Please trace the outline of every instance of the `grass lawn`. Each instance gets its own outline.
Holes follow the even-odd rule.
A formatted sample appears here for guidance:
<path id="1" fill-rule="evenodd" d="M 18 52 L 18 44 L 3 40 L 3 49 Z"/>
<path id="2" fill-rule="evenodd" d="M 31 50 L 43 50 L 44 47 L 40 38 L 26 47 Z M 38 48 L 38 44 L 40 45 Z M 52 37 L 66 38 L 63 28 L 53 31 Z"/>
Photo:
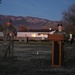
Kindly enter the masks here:
<path id="1" fill-rule="evenodd" d="M 75 75 L 75 46 L 74 48 L 75 43 L 72 44 L 72 45 L 69 43 L 65 43 L 65 62 L 64 66 L 60 67 L 53 67 L 51 66 L 52 62 L 51 64 L 52 60 L 52 52 L 51 48 L 52 48 L 51 42 L 42 42 L 38 41 L 36 42 L 32 41 L 34 42 L 28 42 L 30 43 L 23 42 L 15 41 L 14 52 L 14 56 L 12 57 L 13 56 L 9 56 L 5 58 L 3 58 L 3 55 L 5 51 L 3 46 L 2 43 L 3 43 L 1 40 L 0 45 L 0 75 Z"/>

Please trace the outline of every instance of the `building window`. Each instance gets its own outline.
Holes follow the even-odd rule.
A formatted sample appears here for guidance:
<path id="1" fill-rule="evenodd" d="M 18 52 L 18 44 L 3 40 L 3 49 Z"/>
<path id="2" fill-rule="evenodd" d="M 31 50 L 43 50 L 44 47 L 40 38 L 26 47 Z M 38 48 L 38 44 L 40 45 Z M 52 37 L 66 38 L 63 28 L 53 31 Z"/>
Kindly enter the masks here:
<path id="1" fill-rule="evenodd" d="M 32 34 L 31 37 L 36 37 L 36 34 Z"/>

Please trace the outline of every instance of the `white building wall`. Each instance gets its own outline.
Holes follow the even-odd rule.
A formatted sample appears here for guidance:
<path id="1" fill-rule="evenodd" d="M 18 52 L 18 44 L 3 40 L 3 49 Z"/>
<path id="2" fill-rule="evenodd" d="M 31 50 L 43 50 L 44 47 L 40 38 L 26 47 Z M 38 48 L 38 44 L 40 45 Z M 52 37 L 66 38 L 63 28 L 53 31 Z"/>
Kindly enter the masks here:
<path id="1" fill-rule="evenodd" d="M 17 37 L 44 37 L 38 34 L 50 34 L 47 32 L 18 32 L 17 35 Z"/>
<path id="2" fill-rule="evenodd" d="M 49 32 L 17 32 L 17 37 L 33 37 L 31 36 L 40 37 L 44 37 L 41 35 L 38 34 L 43 34 L 47 37 L 46 35 L 49 34 L 53 34 L 55 32 L 53 31 Z M 0 31 L 0 37 L 4 36 L 3 35 L 2 31 L 1 33 Z"/>
<path id="3" fill-rule="evenodd" d="M 52 31 L 50 32 L 48 33 L 51 34 L 52 34 L 56 31 Z"/>
<path id="4" fill-rule="evenodd" d="M 37 34 L 35 35 L 39 34 L 35 32 L 18 32 L 17 35 L 17 37 L 31 37 L 32 35 L 33 34 Z"/>

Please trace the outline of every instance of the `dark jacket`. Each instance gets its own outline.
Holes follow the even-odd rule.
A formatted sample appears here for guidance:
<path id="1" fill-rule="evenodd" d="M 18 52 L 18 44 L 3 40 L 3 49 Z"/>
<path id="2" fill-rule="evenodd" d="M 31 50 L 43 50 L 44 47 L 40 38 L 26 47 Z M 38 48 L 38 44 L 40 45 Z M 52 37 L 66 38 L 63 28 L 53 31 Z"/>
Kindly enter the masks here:
<path id="1" fill-rule="evenodd" d="M 69 36 L 64 30 L 60 31 L 56 30 L 53 34 L 63 34 L 65 38 L 66 41 L 69 37 Z"/>
<path id="2" fill-rule="evenodd" d="M 6 40 L 13 40 L 15 35 L 16 37 L 17 36 L 17 32 L 15 28 L 12 26 L 5 26 L 3 32 L 5 41 Z M 14 35 L 12 36 L 11 37 L 9 33 L 12 32 Z"/>

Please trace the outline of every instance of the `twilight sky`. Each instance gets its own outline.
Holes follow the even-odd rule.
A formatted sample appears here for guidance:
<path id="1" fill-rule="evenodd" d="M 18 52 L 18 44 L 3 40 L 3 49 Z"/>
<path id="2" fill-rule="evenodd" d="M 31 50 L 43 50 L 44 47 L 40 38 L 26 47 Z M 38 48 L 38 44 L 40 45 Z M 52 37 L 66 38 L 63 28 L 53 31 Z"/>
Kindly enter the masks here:
<path id="1" fill-rule="evenodd" d="M 68 9 L 71 5 L 75 3 L 75 0 L 2 0 L 2 3 L 0 5 L 0 15 L 8 15 L 19 16 L 23 16 L 24 17 L 29 16 L 41 18 L 55 21 L 60 21 L 61 20 L 63 15 L 62 14 L 64 11 Z"/>

